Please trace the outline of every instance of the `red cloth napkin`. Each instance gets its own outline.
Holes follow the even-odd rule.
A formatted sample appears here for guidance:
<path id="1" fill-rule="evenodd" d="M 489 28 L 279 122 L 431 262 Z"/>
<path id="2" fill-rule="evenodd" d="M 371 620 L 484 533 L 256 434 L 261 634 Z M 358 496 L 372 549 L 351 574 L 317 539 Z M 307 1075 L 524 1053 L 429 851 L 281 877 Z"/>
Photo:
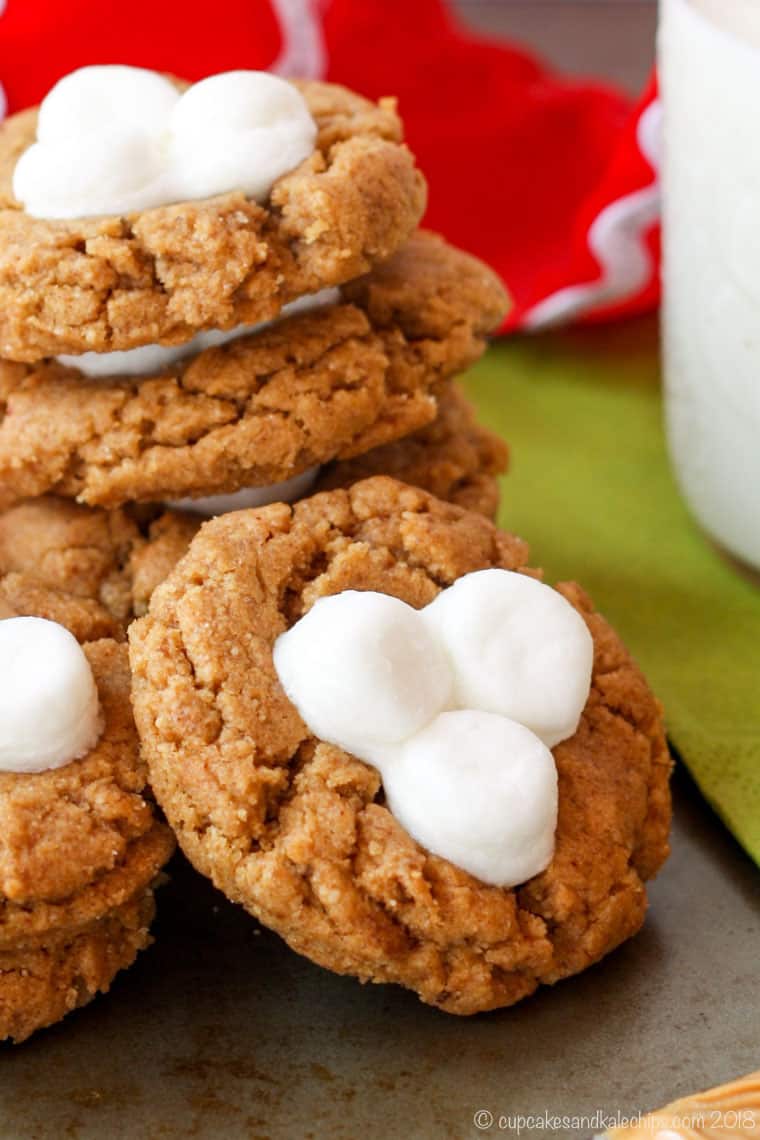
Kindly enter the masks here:
<path id="1" fill-rule="evenodd" d="M 430 207 L 425 223 L 487 260 L 503 277 L 515 304 L 504 328 L 533 328 L 555 322 L 632 314 L 656 305 L 659 294 L 659 224 L 656 168 L 659 112 L 654 82 L 636 108 L 617 91 L 598 83 L 567 81 L 511 45 L 480 38 L 463 29 L 441 0 L 216 0 L 215 5 L 189 0 L 130 0 L 128 6 L 108 0 L 8 0 L 0 0 L 0 114 L 3 88 L 9 112 L 38 102 L 55 81 L 74 68 L 93 63 L 127 63 L 173 72 L 194 80 L 218 71 L 239 68 L 270 68 L 282 74 L 318 77 L 341 82 L 372 97 L 398 94 L 409 142 L 430 182 Z"/>

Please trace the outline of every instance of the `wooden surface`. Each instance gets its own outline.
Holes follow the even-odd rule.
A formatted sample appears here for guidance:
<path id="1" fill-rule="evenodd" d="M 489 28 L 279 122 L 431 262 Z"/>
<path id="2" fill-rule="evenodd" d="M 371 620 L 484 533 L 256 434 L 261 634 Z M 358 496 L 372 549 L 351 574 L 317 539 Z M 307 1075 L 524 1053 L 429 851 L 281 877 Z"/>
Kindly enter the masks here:
<path id="1" fill-rule="evenodd" d="M 618 84 L 633 94 L 640 92 L 653 65 L 657 7 L 653 0 L 497 0 L 457 0 L 456 5 L 463 20 L 476 30 L 505 37 L 539 53 L 553 65 L 570 74 L 605 78 Z"/>

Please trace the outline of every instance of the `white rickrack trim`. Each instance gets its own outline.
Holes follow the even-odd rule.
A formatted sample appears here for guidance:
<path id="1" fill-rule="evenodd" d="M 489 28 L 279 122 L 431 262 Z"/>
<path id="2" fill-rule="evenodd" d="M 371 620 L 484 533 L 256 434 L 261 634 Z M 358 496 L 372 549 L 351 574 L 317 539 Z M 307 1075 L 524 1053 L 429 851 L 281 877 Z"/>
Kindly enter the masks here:
<path id="1" fill-rule="evenodd" d="M 589 229 L 588 244 L 601 267 L 601 278 L 595 282 L 566 287 L 540 302 L 527 313 L 523 323 L 525 328 L 534 331 L 567 322 L 590 310 L 635 296 L 652 278 L 657 270 L 644 237 L 660 215 L 660 183 L 656 178 L 652 185 L 632 193 L 610 204 L 601 211 Z M 659 173 L 662 111 L 661 103 L 657 99 L 642 113 L 637 128 L 637 144 L 655 173 Z"/>
<path id="2" fill-rule="evenodd" d="M 283 42 L 282 51 L 269 70 L 281 76 L 314 79 L 323 78 L 326 73 L 327 57 L 318 0 L 272 0 L 272 5 L 279 21 Z"/>

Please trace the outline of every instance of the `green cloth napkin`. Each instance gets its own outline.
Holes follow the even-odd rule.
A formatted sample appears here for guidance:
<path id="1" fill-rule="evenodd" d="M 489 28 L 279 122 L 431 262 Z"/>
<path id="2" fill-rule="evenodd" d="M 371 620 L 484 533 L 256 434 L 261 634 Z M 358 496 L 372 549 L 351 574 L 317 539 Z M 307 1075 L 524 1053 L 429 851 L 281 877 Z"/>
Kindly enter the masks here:
<path id="1" fill-rule="evenodd" d="M 530 541 L 534 564 L 543 565 L 551 582 L 571 578 L 580 582 L 624 638 L 665 706 L 669 736 L 709 801 L 756 862 L 760 863 L 760 586 L 741 576 L 698 530 L 680 498 L 668 465 L 662 424 L 656 324 L 651 320 L 510 340 L 494 345 L 463 382 L 483 421 L 506 438 L 511 448 L 511 471 L 504 480 L 500 524 Z"/>

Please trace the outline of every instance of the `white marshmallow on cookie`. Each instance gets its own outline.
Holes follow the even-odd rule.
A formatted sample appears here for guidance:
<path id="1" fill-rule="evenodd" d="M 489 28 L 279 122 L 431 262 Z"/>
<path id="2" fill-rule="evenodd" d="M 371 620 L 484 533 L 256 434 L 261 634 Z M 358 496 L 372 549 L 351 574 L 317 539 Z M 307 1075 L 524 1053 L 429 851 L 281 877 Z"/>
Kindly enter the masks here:
<path id="1" fill-rule="evenodd" d="M 304 295 L 284 306 L 277 318 L 254 325 L 239 325 L 229 330 L 212 329 L 200 332 L 188 341 L 178 345 L 149 344 L 132 349 L 101 353 L 87 352 L 79 355 L 61 354 L 56 359 L 66 367 L 75 368 L 90 378 L 125 376 L 137 377 L 158 375 L 175 364 L 198 354 L 209 348 L 218 347 L 244 337 L 250 336 L 275 325 L 291 316 L 324 308 L 339 303 L 341 295 L 338 288 L 326 288 L 313 294 Z"/>
<path id="2" fill-rule="evenodd" d="M 21 155 L 14 170 L 13 193 L 29 214 L 44 218 L 71 218 L 132 213 L 175 202 L 206 198 L 236 190 L 259 202 L 266 200 L 275 182 L 313 153 L 318 131 L 302 94 L 290 83 L 266 72 L 240 71 L 219 74 L 198 82 L 183 94 L 165 77 L 147 70 L 123 66 L 86 67 L 67 75 L 52 88 L 40 107 L 36 142 Z"/>
<path id="3" fill-rule="evenodd" d="M 60 767 L 87 754 L 96 744 L 103 730 L 97 689 L 89 662 L 81 647 L 69 631 L 57 623 L 34 617 L 15 617 L 0 621 L 0 772 L 35 773 Z"/>
<path id="4" fill-rule="evenodd" d="M 382 593 L 349 591 L 319 599 L 301 620 L 277 639 L 274 649 L 274 664 L 283 687 L 313 734 L 362 758 L 407 740 L 446 707 L 452 688 L 452 672 L 446 654 L 419 619 L 418 612 L 400 600 Z"/>
<path id="5" fill-rule="evenodd" d="M 259 202 L 265 201 L 275 181 L 296 167 L 313 152 L 318 131 L 304 98 L 293 84 L 266 72 L 241 70 L 214 75 L 193 85 L 177 100 L 168 121 L 168 153 L 171 170 L 183 200 L 207 198 L 233 190 L 241 190 L 247 197 Z"/>
<path id="6" fill-rule="evenodd" d="M 319 600 L 303 618 L 275 641 L 273 663 L 283 688 L 312 734 L 375 766 L 381 774 L 389 809 L 417 843 L 489 884 L 513 888 L 545 870 L 553 857 L 558 808 L 556 767 L 550 748 L 575 733 L 590 690 L 594 643 L 582 618 L 560 593 L 524 575 L 495 568 L 466 575 L 419 612 L 398 599 L 380 593 L 349 591 Z"/>
<path id="7" fill-rule="evenodd" d="M 503 716 L 481 711 L 457 710 L 440 714 L 399 748 L 397 755 L 387 754 L 380 766 L 388 807 L 401 824 L 421 845 L 487 883 L 502 886 L 522 883 L 544 870 L 552 859 L 557 818 L 557 772 L 551 752 L 529 729 Z"/>
<path id="8" fill-rule="evenodd" d="M 423 618 L 449 651 L 455 672 L 456 706 L 498 713 L 527 726 L 551 748 L 575 733 L 588 696 L 593 662 L 593 641 L 584 620 L 559 592 L 528 576 L 499 569 L 487 569 L 464 576 L 422 611 Z"/>

